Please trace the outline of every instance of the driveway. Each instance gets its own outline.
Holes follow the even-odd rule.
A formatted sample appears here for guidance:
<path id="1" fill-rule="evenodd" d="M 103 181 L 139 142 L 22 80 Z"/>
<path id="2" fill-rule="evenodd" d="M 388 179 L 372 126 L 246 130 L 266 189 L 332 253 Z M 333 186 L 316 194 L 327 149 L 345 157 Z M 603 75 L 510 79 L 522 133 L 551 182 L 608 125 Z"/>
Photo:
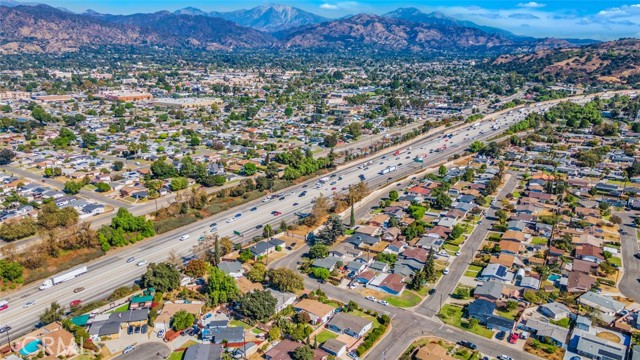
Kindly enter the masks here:
<path id="1" fill-rule="evenodd" d="M 122 360 L 163 360 L 170 355 L 171 351 L 167 345 L 161 342 L 149 342 L 137 345 L 133 351 L 127 354 L 121 354 L 113 359 Z"/>

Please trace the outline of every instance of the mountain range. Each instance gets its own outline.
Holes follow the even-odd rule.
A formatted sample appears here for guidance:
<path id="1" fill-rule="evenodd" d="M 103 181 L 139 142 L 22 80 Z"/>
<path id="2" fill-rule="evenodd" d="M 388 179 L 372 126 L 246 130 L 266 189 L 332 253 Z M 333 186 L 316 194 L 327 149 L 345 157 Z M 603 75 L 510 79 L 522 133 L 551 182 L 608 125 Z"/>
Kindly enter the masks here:
<path id="1" fill-rule="evenodd" d="M 505 30 L 480 25 L 467 21 L 458 20 L 437 12 L 426 14 L 414 8 L 401 8 L 383 15 L 359 14 L 338 19 L 328 19 L 293 7 L 273 4 L 229 12 L 207 12 L 191 7 L 172 12 L 165 11 L 127 15 L 103 14 L 89 10 L 81 14 L 40 4 L 25 5 L 6 0 L 0 8 L 0 53 L 33 52 L 59 52 L 76 50 L 84 46 L 107 45 L 151 45 L 216 50 L 255 49 L 269 49 L 274 50 L 297 49 L 348 50 L 359 49 L 387 52 L 440 53 L 463 53 L 470 54 L 526 52 L 583 45 L 585 40 L 540 39 L 516 35 Z"/>

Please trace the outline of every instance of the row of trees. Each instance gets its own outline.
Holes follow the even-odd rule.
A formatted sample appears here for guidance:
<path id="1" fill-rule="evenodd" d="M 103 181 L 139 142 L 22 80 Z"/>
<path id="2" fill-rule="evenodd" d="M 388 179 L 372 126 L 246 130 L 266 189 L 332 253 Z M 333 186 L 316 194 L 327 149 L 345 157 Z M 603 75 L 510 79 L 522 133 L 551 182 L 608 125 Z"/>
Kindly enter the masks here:
<path id="1" fill-rule="evenodd" d="M 120 208 L 115 216 L 112 220 L 110 226 L 105 226 L 99 229 L 97 239 L 104 252 L 107 251 L 113 246 L 117 247 L 124 246 L 155 235 L 154 225 L 152 220 L 148 220 L 143 216 L 134 216 L 126 208 Z"/>

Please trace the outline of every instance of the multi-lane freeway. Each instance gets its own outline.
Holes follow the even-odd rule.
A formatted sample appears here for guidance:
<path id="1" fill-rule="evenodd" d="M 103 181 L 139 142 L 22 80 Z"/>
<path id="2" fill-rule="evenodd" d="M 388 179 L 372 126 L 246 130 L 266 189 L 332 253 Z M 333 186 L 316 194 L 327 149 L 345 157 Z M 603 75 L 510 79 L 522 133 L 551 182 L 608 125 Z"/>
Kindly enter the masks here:
<path id="1" fill-rule="evenodd" d="M 56 301 L 66 306 L 73 300 L 91 301 L 103 298 L 120 286 L 129 285 L 144 273 L 145 268 L 136 266 L 137 261 L 159 262 L 165 260 L 173 249 L 180 255 L 189 255 L 199 236 L 209 233 L 213 222 L 218 224 L 218 235 L 230 236 L 234 242 L 242 242 L 261 232 L 258 225 L 277 224 L 282 220 L 290 222 L 295 218 L 294 212 L 309 212 L 312 206 L 311 200 L 321 194 L 328 196 L 360 181 L 360 175 L 364 176 L 369 188 L 373 189 L 420 170 L 424 167 L 440 163 L 450 156 L 463 150 L 473 141 L 490 139 L 509 125 L 524 118 L 530 112 L 541 111 L 552 105 L 548 102 L 491 116 L 481 122 L 428 136 L 411 144 L 412 149 L 396 155 L 392 152 L 378 155 L 334 172 L 330 180 L 318 188 L 314 187 L 315 179 L 278 193 L 286 195 L 284 199 L 265 202 L 259 199 L 180 229 L 166 233 L 122 249 L 116 250 L 101 258 L 87 264 L 89 273 L 43 291 L 38 290 L 38 284 L 30 284 L 2 299 L 9 301 L 9 308 L 0 312 L 0 325 L 11 325 L 13 336 L 29 331 L 37 321 L 39 315 L 51 302 Z M 381 176 L 381 170 L 394 165 L 397 170 Z M 424 155 L 424 163 L 418 163 L 412 160 L 417 155 Z M 24 303 L 35 300 L 35 305 L 23 309 Z M 73 289 L 84 286 L 85 291 L 75 294 Z M 189 234 L 190 238 L 182 242 L 178 239 L 185 234 Z M 133 257 L 137 260 L 127 264 L 128 257 Z M 242 233 L 244 237 L 234 236 L 234 231 Z M 278 216 L 272 215 L 274 211 L 281 212 Z M 306 195 L 301 196 L 301 191 L 306 191 Z M 585 102 L 581 96 L 578 101 Z"/>

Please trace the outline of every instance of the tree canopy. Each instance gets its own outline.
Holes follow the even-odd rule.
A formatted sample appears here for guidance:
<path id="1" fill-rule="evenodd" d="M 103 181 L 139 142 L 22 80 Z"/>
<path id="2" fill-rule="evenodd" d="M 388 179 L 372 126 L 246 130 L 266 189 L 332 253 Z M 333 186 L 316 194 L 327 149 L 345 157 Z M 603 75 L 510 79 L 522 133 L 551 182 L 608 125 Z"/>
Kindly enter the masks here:
<path id="1" fill-rule="evenodd" d="M 238 305 L 237 310 L 242 314 L 254 320 L 265 320 L 274 315 L 275 313 L 277 301 L 269 291 L 254 291 L 245 294 L 238 299 L 237 303 Z"/>
<path id="2" fill-rule="evenodd" d="M 234 278 L 226 274 L 221 270 L 216 267 L 211 267 L 208 287 L 210 302 L 214 305 L 225 303 L 235 300 L 240 294 L 240 292 L 236 285 Z"/>
<path id="3" fill-rule="evenodd" d="M 173 265 L 165 263 L 159 263 L 157 264 L 153 263 L 148 265 L 147 271 L 142 278 L 142 286 L 147 288 L 151 287 L 160 292 L 166 292 L 178 288 L 180 283 L 180 274 L 177 269 Z"/>

